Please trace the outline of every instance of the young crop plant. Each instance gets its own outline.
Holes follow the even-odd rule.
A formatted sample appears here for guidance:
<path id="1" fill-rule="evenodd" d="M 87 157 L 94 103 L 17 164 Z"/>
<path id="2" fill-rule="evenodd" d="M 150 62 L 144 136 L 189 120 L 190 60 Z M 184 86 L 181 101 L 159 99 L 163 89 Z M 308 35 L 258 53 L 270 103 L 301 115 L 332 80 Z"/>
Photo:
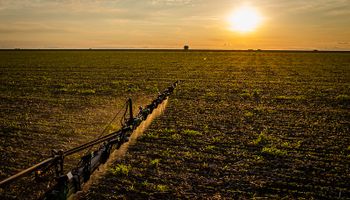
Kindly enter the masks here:
<path id="1" fill-rule="evenodd" d="M 159 134 L 158 134 L 155 132 L 149 132 L 145 134 L 144 134 L 141 136 L 142 138 L 151 140 L 158 139 L 159 138 Z"/>
<path id="2" fill-rule="evenodd" d="M 218 136 L 214 137 L 210 140 L 214 143 L 218 143 L 222 141 L 222 137 Z"/>
<path id="3" fill-rule="evenodd" d="M 253 111 L 255 112 L 253 113 L 259 114 L 263 114 L 264 112 L 265 110 L 266 112 L 266 108 L 264 107 L 260 104 L 256 106 Z"/>
<path id="4" fill-rule="evenodd" d="M 205 93 L 204 98 L 204 99 L 209 100 L 215 100 L 215 97 L 218 95 L 216 93 L 212 91 L 209 91 Z"/>
<path id="5" fill-rule="evenodd" d="M 246 91 L 246 92 L 241 93 L 240 96 L 241 97 L 244 99 L 250 99 L 251 98 L 251 94 L 250 93 Z"/>
<path id="6" fill-rule="evenodd" d="M 277 96 L 276 99 L 279 100 L 303 100 L 307 98 L 303 95 L 292 96 L 280 95 L 281 96 Z"/>
<path id="7" fill-rule="evenodd" d="M 141 90 L 142 89 L 138 88 L 140 87 L 134 84 L 128 84 L 127 89 L 126 87 L 125 92 L 133 93 L 137 92 Z"/>
<path id="8" fill-rule="evenodd" d="M 187 136 L 192 136 L 193 137 L 198 136 L 202 136 L 202 133 L 198 131 L 186 129 L 186 130 L 183 131 L 183 134 Z"/>
<path id="9" fill-rule="evenodd" d="M 214 149 L 216 147 L 213 145 L 209 145 L 205 147 L 206 152 L 207 151 L 210 151 Z"/>
<path id="10" fill-rule="evenodd" d="M 110 167 L 110 172 L 114 175 L 118 175 L 116 176 L 123 175 L 128 176 L 130 169 L 131 171 L 131 167 L 130 165 L 118 164 L 115 167 L 111 168 Z"/>
<path id="11" fill-rule="evenodd" d="M 253 140 L 252 143 L 253 145 L 258 146 L 265 145 L 272 141 L 274 139 L 270 136 L 266 135 L 266 130 L 263 130 L 259 135 L 257 139 Z"/>
<path id="12" fill-rule="evenodd" d="M 150 184 L 149 184 L 147 180 L 143 181 L 141 184 L 142 186 L 147 188 L 147 186 L 148 188 Z"/>
<path id="13" fill-rule="evenodd" d="M 257 106 L 258 106 L 261 100 L 261 95 L 260 94 L 261 90 L 255 89 L 253 92 L 253 96 L 252 94 L 254 101 L 255 101 Z"/>
<path id="14" fill-rule="evenodd" d="M 165 128 L 165 130 L 164 128 L 162 132 L 166 134 L 171 134 L 176 132 L 176 130 L 175 129 L 171 129 Z"/>
<path id="15" fill-rule="evenodd" d="M 135 191 L 135 187 L 134 184 L 131 184 L 131 185 L 127 187 L 127 190 L 131 192 Z"/>
<path id="16" fill-rule="evenodd" d="M 170 151 L 168 147 L 165 151 L 164 149 L 161 153 L 161 156 L 165 158 L 169 158 L 173 157 L 173 155 Z"/>
<path id="17" fill-rule="evenodd" d="M 350 95 L 349 95 L 341 94 L 343 95 L 338 95 L 336 98 L 336 100 L 342 103 L 350 103 Z"/>
<path id="18" fill-rule="evenodd" d="M 283 142 L 281 145 L 281 147 L 285 148 L 296 149 L 300 148 L 301 144 L 301 141 L 296 141 L 298 142 L 293 143 L 286 141 L 287 142 Z"/>
<path id="19" fill-rule="evenodd" d="M 263 163 L 265 160 L 263 156 L 261 155 L 254 155 L 254 158 L 255 162 L 259 163 Z"/>
<path id="20" fill-rule="evenodd" d="M 159 164 L 160 160 L 161 159 L 153 159 L 152 161 L 151 159 L 150 166 L 155 167 L 157 168 Z"/>
<path id="21" fill-rule="evenodd" d="M 179 134 L 175 133 L 176 134 L 172 134 L 171 137 L 172 140 L 181 140 L 182 138 L 183 137 Z"/>
<path id="22" fill-rule="evenodd" d="M 146 91 L 150 92 L 151 93 L 155 93 L 159 92 L 159 88 L 156 86 L 146 86 Z"/>
<path id="23" fill-rule="evenodd" d="M 193 157 L 194 155 L 194 153 L 189 151 L 187 151 L 183 153 L 184 157 L 189 159 Z"/>
<path id="24" fill-rule="evenodd" d="M 281 157 L 287 155 L 287 151 L 278 149 L 275 147 L 263 147 L 263 149 L 261 151 L 262 155 L 267 155 L 274 156 L 278 157 L 276 156 Z"/>
<path id="25" fill-rule="evenodd" d="M 249 111 L 248 111 L 244 113 L 244 116 L 248 118 L 255 116 L 254 115 L 254 113 Z"/>
<path id="26" fill-rule="evenodd" d="M 169 188 L 165 185 L 161 184 L 157 184 L 155 188 L 158 192 L 166 192 L 168 189 Z"/>

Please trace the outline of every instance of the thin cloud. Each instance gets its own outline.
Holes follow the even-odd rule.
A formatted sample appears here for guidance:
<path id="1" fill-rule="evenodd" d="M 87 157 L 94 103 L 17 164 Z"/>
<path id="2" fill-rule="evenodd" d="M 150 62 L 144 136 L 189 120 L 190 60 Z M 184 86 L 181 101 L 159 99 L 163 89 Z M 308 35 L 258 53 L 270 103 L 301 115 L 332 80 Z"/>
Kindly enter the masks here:
<path id="1" fill-rule="evenodd" d="M 15 22 L 17 23 L 9 24 L 4 24 L 0 25 L 0 34 L 5 34 L 24 33 L 55 33 L 53 34 L 62 33 L 74 33 L 74 31 L 75 30 L 61 27 L 50 26 L 45 24 L 37 23 L 19 22 Z"/>
<path id="2" fill-rule="evenodd" d="M 320 0 L 314 1 L 296 0 L 292 1 L 288 0 L 270 0 L 263 2 L 257 1 L 256 3 L 266 8 L 271 8 L 277 11 L 278 13 L 278 11 L 286 13 L 316 13 L 314 12 L 320 13 L 320 12 L 334 9 L 339 8 L 343 8 L 345 9 L 350 8 L 350 5 L 348 0 Z"/>
<path id="3" fill-rule="evenodd" d="M 151 4 L 156 5 L 160 5 L 158 4 L 165 5 L 189 5 L 194 1 L 190 0 L 151 0 Z"/>

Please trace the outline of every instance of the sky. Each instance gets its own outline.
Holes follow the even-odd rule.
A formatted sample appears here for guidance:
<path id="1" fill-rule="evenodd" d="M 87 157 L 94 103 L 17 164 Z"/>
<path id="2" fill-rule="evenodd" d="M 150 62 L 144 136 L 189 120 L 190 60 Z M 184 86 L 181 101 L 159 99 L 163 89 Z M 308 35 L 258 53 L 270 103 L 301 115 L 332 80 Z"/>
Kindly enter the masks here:
<path id="1" fill-rule="evenodd" d="M 310 50 L 314 49 L 325 50 L 350 50 L 350 0 L 252 0 L 248 1 L 230 0 L 0 0 L 0 48 L 182 48 L 186 43 L 192 49 L 265 49 Z M 237 32 L 230 29 L 229 16 L 241 6 L 248 6 L 254 8 L 261 17 L 261 23 L 252 32 L 246 33 Z"/>

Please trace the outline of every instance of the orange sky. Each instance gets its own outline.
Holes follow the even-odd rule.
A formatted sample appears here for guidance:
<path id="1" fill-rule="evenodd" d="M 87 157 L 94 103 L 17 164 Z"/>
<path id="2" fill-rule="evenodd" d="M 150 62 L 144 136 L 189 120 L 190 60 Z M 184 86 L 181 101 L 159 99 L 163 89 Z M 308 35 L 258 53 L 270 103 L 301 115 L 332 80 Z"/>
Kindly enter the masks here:
<path id="1" fill-rule="evenodd" d="M 248 1 L 226 0 L 90 0 L 0 0 L 0 48 L 180 48 L 185 44 L 189 44 L 191 48 L 210 49 L 304 49 L 350 50 L 350 0 L 315 0 L 311 1 L 297 0 L 254 0 Z M 263 17 L 263 21 L 255 31 L 244 34 L 230 30 L 230 25 L 227 19 L 232 12 L 242 5 L 248 5 L 259 11 Z"/>

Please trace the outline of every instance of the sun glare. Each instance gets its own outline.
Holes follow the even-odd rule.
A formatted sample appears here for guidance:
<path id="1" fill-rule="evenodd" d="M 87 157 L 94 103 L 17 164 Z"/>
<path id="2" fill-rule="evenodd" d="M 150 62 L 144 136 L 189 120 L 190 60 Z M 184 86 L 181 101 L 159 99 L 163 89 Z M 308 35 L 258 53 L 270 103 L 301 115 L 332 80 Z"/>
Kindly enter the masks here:
<path id="1" fill-rule="evenodd" d="M 229 18 L 230 28 L 231 30 L 236 31 L 242 33 L 246 33 L 254 31 L 259 25 L 263 19 L 257 10 L 251 7 L 245 6 L 243 6 L 234 11 Z"/>

